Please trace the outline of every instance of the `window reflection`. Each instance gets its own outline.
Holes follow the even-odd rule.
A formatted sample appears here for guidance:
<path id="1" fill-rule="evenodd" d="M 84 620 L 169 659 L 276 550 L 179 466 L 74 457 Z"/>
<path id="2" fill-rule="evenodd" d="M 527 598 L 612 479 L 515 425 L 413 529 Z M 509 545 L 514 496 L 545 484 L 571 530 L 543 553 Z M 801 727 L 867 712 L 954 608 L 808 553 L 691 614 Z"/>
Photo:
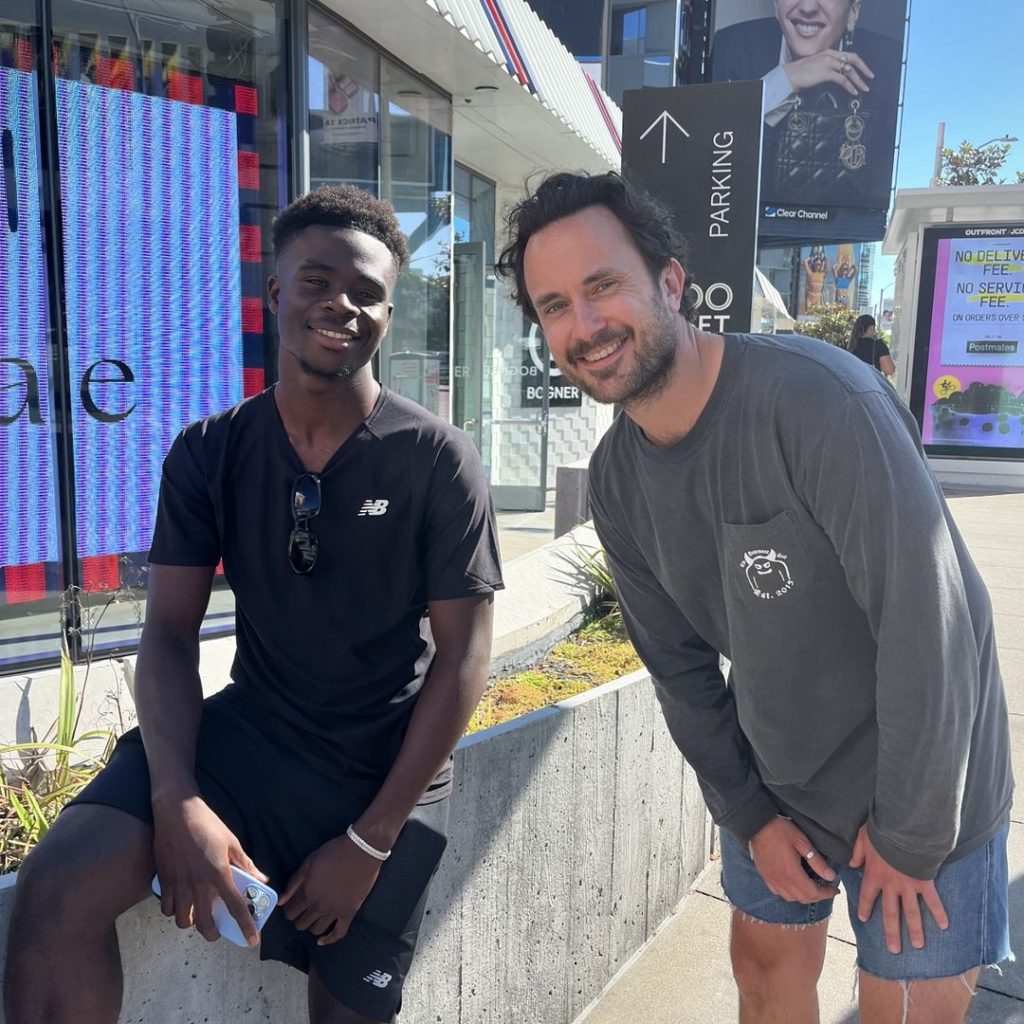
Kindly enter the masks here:
<path id="1" fill-rule="evenodd" d="M 395 207 L 403 231 L 409 239 L 410 263 L 396 290 L 394 318 L 382 349 L 381 368 L 386 383 L 448 419 L 449 361 L 452 239 L 451 142 L 451 109 L 449 100 L 392 62 L 382 60 L 381 89 L 386 112 L 382 142 L 382 191 Z"/>
<path id="2" fill-rule="evenodd" d="M 332 184 L 354 184 L 376 195 L 379 189 L 379 123 L 378 62 L 376 52 L 366 43 L 315 8 L 309 11 L 308 85 L 311 188 Z"/>
<path id="3" fill-rule="evenodd" d="M 381 55 L 372 45 L 319 9 L 310 9 L 308 79 L 311 189 L 327 184 L 352 183 L 393 203 L 402 229 L 409 239 L 410 263 L 397 285 L 393 320 L 378 356 L 381 382 L 448 419 L 448 403 L 452 257 L 452 164 L 450 99 L 408 71 Z"/>

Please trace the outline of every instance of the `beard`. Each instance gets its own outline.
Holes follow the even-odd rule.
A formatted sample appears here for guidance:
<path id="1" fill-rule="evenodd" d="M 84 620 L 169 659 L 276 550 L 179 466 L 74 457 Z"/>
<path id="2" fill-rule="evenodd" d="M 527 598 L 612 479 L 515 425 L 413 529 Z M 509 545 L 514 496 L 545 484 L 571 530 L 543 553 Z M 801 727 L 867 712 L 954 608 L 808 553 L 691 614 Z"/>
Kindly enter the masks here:
<path id="1" fill-rule="evenodd" d="M 651 317 L 636 328 L 607 329 L 597 332 L 587 343 L 576 346 L 567 354 L 566 365 L 561 368 L 567 379 L 596 401 L 605 404 L 616 403 L 627 409 L 640 405 L 653 399 L 666 388 L 671 379 L 678 352 L 678 327 L 675 314 L 658 302 Z M 632 365 L 624 376 L 617 364 L 596 372 L 580 371 L 584 356 L 615 342 L 633 340 Z"/>

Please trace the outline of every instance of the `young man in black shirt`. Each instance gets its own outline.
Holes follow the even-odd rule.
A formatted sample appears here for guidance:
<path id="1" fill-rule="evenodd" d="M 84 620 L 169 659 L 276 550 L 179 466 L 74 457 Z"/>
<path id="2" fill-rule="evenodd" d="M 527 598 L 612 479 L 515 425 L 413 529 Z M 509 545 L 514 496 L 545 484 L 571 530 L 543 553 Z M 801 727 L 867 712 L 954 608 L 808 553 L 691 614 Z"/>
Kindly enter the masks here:
<path id="1" fill-rule="evenodd" d="M 276 276 L 269 282 L 270 305 L 280 325 L 278 385 L 182 431 L 165 460 L 136 686 L 140 728 L 122 738 L 109 766 L 61 817 L 21 870 L 10 940 L 4 1002 L 8 1024 L 115 1024 L 123 985 L 114 919 L 148 894 L 154 874 L 160 875 L 163 913 L 213 941 L 212 903 L 222 898 L 252 947 L 307 972 L 312 1024 L 368 1024 L 393 1020 L 413 953 L 431 875 L 444 849 L 452 752 L 483 689 L 489 663 L 493 593 L 501 584 L 493 515 L 481 462 L 467 435 L 378 384 L 369 366 L 389 323 L 396 280 L 409 254 L 391 207 L 352 187 L 320 189 L 286 208 L 275 225 Z M 203 702 L 198 670 L 199 630 L 220 561 L 236 598 L 237 651 L 229 687 Z M 260 938 L 233 884 L 230 864 L 264 878 L 282 895 Z"/>

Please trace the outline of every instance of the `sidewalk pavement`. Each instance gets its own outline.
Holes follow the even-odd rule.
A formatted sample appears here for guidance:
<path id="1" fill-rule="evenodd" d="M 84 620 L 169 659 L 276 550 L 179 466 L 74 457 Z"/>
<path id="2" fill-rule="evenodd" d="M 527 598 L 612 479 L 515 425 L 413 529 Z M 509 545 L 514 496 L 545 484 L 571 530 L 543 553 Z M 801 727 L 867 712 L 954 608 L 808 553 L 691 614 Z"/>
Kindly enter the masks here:
<path id="1" fill-rule="evenodd" d="M 1014 768 L 1018 787 L 1009 840 L 1011 888 L 1011 939 L 1019 959 L 1015 965 L 1004 966 L 1002 975 L 993 970 L 984 970 L 969 1019 L 970 1024 L 1024 1024 L 1024 529 L 1024 494 L 950 495 L 951 509 L 991 593 L 995 611 L 996 634 L 1009 705 Z M 737 1001 L 729 967 L 728 948 L 729 911 L 719 883 L 717 865 L 712 865 L 669 921 L 576 1024 L 622 1024 L 627 1021 L 641 1021 L 645 1024 L 728 1024 L 737 1020 Z M 822 1024 L 856 1024 L 855 951 L 844 899 L 840 895 L 831 920 L 825 966 L 819 988 Z"/>
<path id="2" fill-rule="evenodd" d="M 554 539 L 554 512 L 555 490 L 547 491 L 546 508 L 540 512 L 497 512 L 496 516 L 500 551 L 503 565 L 542 546 Z"/>

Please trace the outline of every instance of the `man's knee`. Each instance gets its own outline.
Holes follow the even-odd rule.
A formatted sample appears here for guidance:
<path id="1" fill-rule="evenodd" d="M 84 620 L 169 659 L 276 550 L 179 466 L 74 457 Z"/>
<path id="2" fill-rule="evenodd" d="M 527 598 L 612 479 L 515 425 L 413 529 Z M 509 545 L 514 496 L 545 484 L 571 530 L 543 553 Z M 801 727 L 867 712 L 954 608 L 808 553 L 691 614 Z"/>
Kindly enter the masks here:
<path id="1" fill-rule="evenodd" d="M 111 925 L 122 912 L 141 900 L 146 893 L 145 879 L 152 869 L 151 830 L 142 822 L 122 812 L 103 807 L 81 806 L 67 810 L 40 843 L 28 856 L 18 872 L 15 912 L 11 927 L 19 932 L 74 928 L 81 925 L 102 928 Z"/>
<path id="2" fill-rule="evenodd" d="M 766 924 L 741 917 L 734 920 L 730 953 L 734 978 L 741 993 L 750 1000 L 762 1001 L 774 990 L 814 990 L 823 967 L 826 930 L 825 923 L 798 927 Z"/>

